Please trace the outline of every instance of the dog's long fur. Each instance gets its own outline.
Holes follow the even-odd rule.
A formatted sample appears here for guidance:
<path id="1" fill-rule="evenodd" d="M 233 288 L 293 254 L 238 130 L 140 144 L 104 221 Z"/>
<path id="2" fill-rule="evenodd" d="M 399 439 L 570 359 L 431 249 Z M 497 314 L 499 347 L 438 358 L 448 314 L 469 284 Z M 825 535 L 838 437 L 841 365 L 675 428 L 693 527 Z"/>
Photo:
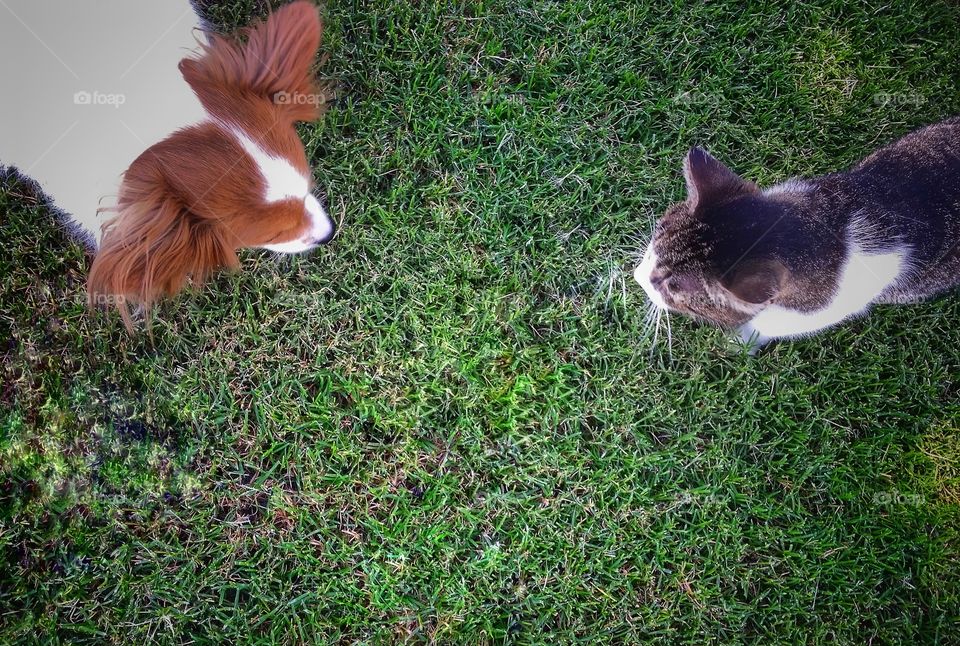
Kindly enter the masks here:
<path id="1" fill-rule="evenodd" d="M 66 145 L 52 148 L 56 163 L 44 164 L 41 143 L 12 131 L 10 148 L 0 139 L 0 163 L 18 166 L 23 175 L 34 176 L 70 222 L 99 243 L 87 283 L 91 303 L 118 305 L 127 326 L 132 326 L 128 302 L 149 307 L 156 299 L 176 293 L 189 282 L 200 283 L 221 268 L 236 268 L 238 248 L 259 247 L 290 253 L 302 252 L 333 237 L 333 223 L 310 192 L 312 177 L 303 147 L 294 127 L 295 122 L 318 119 L 322 105 L 311 69 L 322 34 L 317 9 L 307 0 L 299 0 L 274 11 L 267 19 L 232 37 L 209 33 L 194 34 L 187 28 L 179 41 L 161 36 L 152 49 L 171 49 L 152 66 L 159 78 L 155 97 L 140 83 L 126 94 L 109 95 L 137 102 L 137 110 L 118 109 L 116 114 L 94 111 L 104 106 L 77 105 L 78 140 L 68 131 Z M 85 10 L 99 12 L 77 42 L 89 47 L 91 35 L 106 37 L 101 22 L 111 19 L 110 11 L 126 12 L 133 2 L 149 16 L 157 0 L 111 0 Z M 139 154 L 119 165 L 131 143 L 123 138 L 124 120 L 156 116 L 154 142 L 142 141 Z M 113 55 L 133 58 L 139 48 L 153 64 L 149 42 L 136 45 L 122 33 L 106 32 L 122 45 Z M 14 4 L 26 29 L 31 21 L 46 21 L 23 0 Z M 26 108 L 11 117 L 36 124 L 29 129 L 39 140 L 44 124 Z M 141 70 L 124 62 L 108 79 L 130 79 Z M 50 66 L 73 72 L 66 58 L 59 58 L 60 67 L 46 60 Z M 111 63 L 106 57 L 89 66 L 98 71 Z M 101 225 L 93 215 L 99 213 L 113 216 Z M 181 46 L 188 35 L 196 55 Z M 178 17 L 170 29 L 181 29 L 184 18 Z M 23 48 L 37 45 L 24 35 Z M 137 126 L 135 135 L 151 129 Z M 188 4 L 181 7 L 195 19 Z"/>

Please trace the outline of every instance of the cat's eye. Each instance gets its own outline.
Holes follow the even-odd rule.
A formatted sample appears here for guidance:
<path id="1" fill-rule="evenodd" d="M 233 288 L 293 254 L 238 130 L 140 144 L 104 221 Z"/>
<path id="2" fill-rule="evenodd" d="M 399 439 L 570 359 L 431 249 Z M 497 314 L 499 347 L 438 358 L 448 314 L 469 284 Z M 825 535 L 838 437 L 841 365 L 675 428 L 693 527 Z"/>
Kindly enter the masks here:
<path id="1" fill-rule="evenodd" d="M 666 287 L 672 292 L 682 292 L 689 293 L 698 291 L 702 288 L 702 284 L 700 280 L 691 274 L 682 273 L 675 275 L 669 274 L 669 281 Z"/>
<path id="2" fill-rule="evenodd" d="M 653 286 L 657 287 L 661 284 L 666 280 L 671 277 L 672 273 L 669 269 L 656 269 L 651 273 L 650 277 L 650 281 Z"/>

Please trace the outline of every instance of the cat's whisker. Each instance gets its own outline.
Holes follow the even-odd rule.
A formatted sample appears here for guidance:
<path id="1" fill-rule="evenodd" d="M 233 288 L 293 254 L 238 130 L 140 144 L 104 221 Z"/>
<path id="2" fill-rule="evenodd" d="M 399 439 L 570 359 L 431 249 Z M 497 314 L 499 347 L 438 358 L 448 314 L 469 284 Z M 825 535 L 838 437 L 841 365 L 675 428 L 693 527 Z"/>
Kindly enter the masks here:
<path id="1" fill-rule="evenodd" d="M 647 301 L 647 310 L 644 319 L 644 323 L 642 329 L 642 337 L 647 338 L 650 334 L 654 326 L 658 309 L 653 302 Z"/>
<path id="2" fill-rule="evenodd" d="M 649 302 L 645 302 L 645 311 L 643 315 L 643 322 L 642 329 L 644 336 L 649 332 L 651 324 L 651 320 L 653 315 L 653 307 Z"/>
<path id="3" fill-rule="evenodd" d="M 651 320 L 655 313 L 655 307 L 653 303 L 648 300 L 645 304 L 646 310 L 644 316 L 644 321 L 645 325 L 650 325 Z"/>
<path id="4" fill-rule="evenodd" d="M 672 351 L 672 333 L 670 319 L 670 314 L 666 310 L 662 310 L 666 312 L 666 329 L 667 333 L 668 355 L 669 359 L 671 363 L 673 362 Z"/>
<path id="5" fill-rule="evenodd" d="M 660 308 L 656 308 L 656 314 L 653 340 L 651 344 L 650 352 L 650 356 L 652 357 L 658 341 L 659 339 L 660 326 L 663 310 Z"/>
<path id="6" fill-rule="evenodd" d="M 643 338 L 650 343 L 653 344 L 653 336 L 655 336 L 655 317 L 650 320 L 650 322 L 644 327 L 643 334 Z"/>

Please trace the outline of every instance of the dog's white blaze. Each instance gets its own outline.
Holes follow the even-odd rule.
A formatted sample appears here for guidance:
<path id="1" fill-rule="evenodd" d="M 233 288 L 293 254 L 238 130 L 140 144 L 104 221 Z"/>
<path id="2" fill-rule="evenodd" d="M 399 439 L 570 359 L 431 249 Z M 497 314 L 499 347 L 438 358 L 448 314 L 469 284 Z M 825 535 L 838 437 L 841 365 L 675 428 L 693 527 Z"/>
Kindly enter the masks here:
<path id="1" fill-rule="evenodd" d="M 311 232 L 311 238 L 318 240 L 325 240 L 329 238 L 333 232 L 333 225 L 332 221 L 319 202 L 312 194 L 308 194 L 305 199 L 305 206 L 308 213 L 310 214 L 312 223 Z"/>
<path id="2" fill-rule="evenodd" d="M 307 243 L 304 239 L 300 238 L 286 243 L 266 244 L 261 248 L 280 253 L 292 254 L 304 252 L 312 248 L 314 245 Z"/>
<path id="3" fill-rule="evenodd" d="M 657 263 L 657 256 L 653 249 L 652 241 L 647 247 L 640 265 L 635 269 L 634 276 L 635 280 L 639 283 L 651 301 L 659 308 L 666 309 L 667 305 L 663 297 L 657 289 L 652 284 L 650 277 Z"/>
<path id="4" fill-rule="evenodd" d="M 253 141 L 244 133 L 234 128 L 230 128 L 231 133 L 235 136 L 248 155 L 254 160 L 266 185 L 264 199 L 268 204 L 292 198 L 305 199 L 309 192 L 309 179 L 302 174 L 286 159 L 271 155 Z"/>
<path id="5" fill-rule="evenodd" d="M 301 237 L 284 243 L 264 244 L 263 248 L 280 253 L 300 253 L 313 248 L 318 242 L 327 240 L 333 232 L 333 223 L 318 201 L 309 191 L 309 180 L 284 158 L 271 155 L 253 141 L 243 132 L 235 128 L 226 127 L 234 135 L 245 151 L 254 161 L 266 185 L 264 199 L 268 204 L 290 199 L 301 200 L 310 218 L 310 226 Z"/>
<path id="6" fill-rule="evenodd" d="M 311 218 L 311 226 L 301 238 L 284 243 L 264 245 L 265 249 L 281 253 L 299 253 L 313 248 L 317 242 L 329 239 L 333 231 L 333 223 L 321 206 L 318 200 L 312 195 L 308 194 L 304 201 L 304 205 Z"/>

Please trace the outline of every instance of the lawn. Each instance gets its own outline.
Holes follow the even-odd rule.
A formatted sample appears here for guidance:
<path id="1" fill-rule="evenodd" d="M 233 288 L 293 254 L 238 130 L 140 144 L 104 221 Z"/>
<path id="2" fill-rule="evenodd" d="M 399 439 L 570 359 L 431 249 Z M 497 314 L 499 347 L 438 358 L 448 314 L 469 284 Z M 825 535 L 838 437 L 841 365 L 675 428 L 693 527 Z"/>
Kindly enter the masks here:
<path id="1" fill-rule="evenodd" d="M 958 644 L 960 633 L 960 296 L 916 306 L 888 307 L 814 339 L 778 344 L 751 358 L 731 345 L 721 331 L 672 318 L 672 343 L 643 334 L 645 298 L 630 276 L 655 217 L 684 194 L 680 165 L 688 146 L 699 144 L 760 184 L 837 170 L 916 127 L 960 113 L 960 6 L 948 0 L 743 2 L 481 0 L 404 2 L 328 2 L 321 74 L 337 91 L 323 122 L 300 129 L 330 210 L 344 225 L 334 244 L 303 257 L 279 260 L 266 252 L 244 252 L 242 270 L 155 308 L 151 336 L 127 334 L 117 316 L 87 312 L 83 285 L 89 259 L 59 231 L 27 186 L 8 177 L 0 186 L 0 376 L 0 643 L 524 643 L 863 643 Z M 265 10 L 262 2 L 209 3 L 212 19 L 232 27 Z"/>

